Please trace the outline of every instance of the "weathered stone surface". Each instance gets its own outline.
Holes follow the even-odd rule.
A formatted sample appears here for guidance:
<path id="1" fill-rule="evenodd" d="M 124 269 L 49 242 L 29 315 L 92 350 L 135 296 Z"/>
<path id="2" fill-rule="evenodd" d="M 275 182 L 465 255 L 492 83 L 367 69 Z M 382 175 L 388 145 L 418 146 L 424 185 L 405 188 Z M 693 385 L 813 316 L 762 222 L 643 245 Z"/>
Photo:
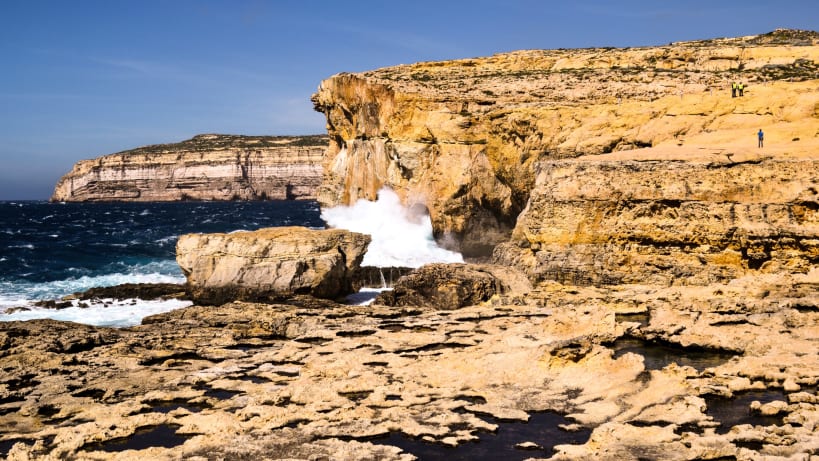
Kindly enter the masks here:
<path id="1" fill-rule="evenodd" d="M 518 51 L 482 58 L 404 65 L 355 74 L 339 74 L 324 81 L 313 98 L 316 109 L 326 114 L 330 144 L 324 163 L 325 176 L 317 197 L 324 205 L 351 204 L 360 198 L 374 200 L 380 187 L 387 186 L 396 191 L 406 205 L 422 202 L 428 207 L 437 238 L 450 235 L 466 256 L 485 254 L 508 237 L 534 186 L 539 162 L 639 148 L 716 147 L 735 154 L 756 149 L 755 132 L 762 127 L 767 134 L 765 153 L 819 151 L 819 118 L 815 117 L 819 80 L 819 47 L 815 32 L 779 31 L 761 36 L 679 43 L 650 48 Z M 730 98 L 730 83 L 739 79 L 749 87 L 743 98 Z"/>
<path id="2" fill-rule="evenodd" d="M 163 299 L 185 299 L 185 287 L 183 284 L 165 283 L 127 283 L 108 287 L 97 287 L 63 298 L 64 299 L 78 299 L 83 300 L 107 298 L 123 299 L 136 298 L 144 300 Z"/>
<path id="3" fill-rule="evenodd" d="M 819 170 L 819 149 L 816 155 L 727 154 L 718 150 L 682 151 L 662 157 L 650 152 L 633 151 L 568 160 L 543 162 L 527 207 L 520 215 L 511 242 L 500 245 L 495 251 L 495 263 L 516 265 L 534 280 L 552 279 L 581 284 L 653 283 L 664 285 L 675 283 L 704 284 L 732 279 L 751 273 L 806 272 L 819 263 L 819 188 L 815 172 Z"/>
<path id="4" fill-rule="evenodd" d="M 197 303 L 218 304 L 233 300 L 272 300 L 294 294 L 309 294 L 325 298 L 336 298 L 351 293 L 355 270 L 359 267 L 370 240 L 370 236 L 342 230 L 314 230 L 302 227 L 279 227 L 247 232 L 236 232 L 228 234 L 189 234 L 181 236 L 177 244 L 177 261 L 186 277 L 188 292 Z"/>
<path id="5" fill-rule="evenodd" d="M 523 274 L 510 267 L 483 265 L 453 264 L 428 264 L 399 279 L 392 289 L 381 294 L 375 299 L 376 303 L 392 306 L 407 306 L 430 307 L 438 309 L 449 310 L 482 303 L 497 295 L 513 292 L 522 295 L 530 290 L 531 286 Z"/>
<path id="6" fill-rule="evenodd" d="M 504 435 L 506 423 L 485 421 L 487 414 L 503 419 L 525 420 L 533 412 L 552 411 L 567 415 L 566 429 L 591 431 L 590 439 L 554 447 L 554 459 L 758 459 L 768 456 L 795 460 L 819 448 L 819 361 L 816 356 L 819 318 L 819 271 L 805 275 L 743 277 L 728 284 L 670 287 L 639 285 L 593 288 L 544 283 L 524 296 L 500 295 L 479 305 L 450 310 L 393 308 L 385 306 L 341 306 L 325 300 L 305 308 L 274 304 L 232 303 L 217 307 L 195 306 L 151 317 L 143 326 L 116 330 L 49 321 L 0 323 L 0 443 L 9 449 L 8 459 L 317 459 L 412 459 L 382 438 L 394 432 L 435 443 L 450 457 L 463 445 L 492 430 Z M 759 405 L 759 410 L 783 419 L 781 424 L 761 423 L 724 428 L 707 414 L 706 395 L 733 395 L 752 389 L 781 390 L 786 381 L 801 387 L 774 403 Z M 623 336 L 666 341 L 683 354 L 690 348 L 730 349 L 738 354 L 697 369 L 672 363 L 657 368 L 639 353 L 614 354 L 608 345 Z M 111 440 L 133 437 L 139 429 L 165 426 L 179 437 L 177 445 L 108 453 Z M 526 451 L 533 459 L 544 458 L 554 441 L 524 439 L 509 443 L 533 442 L 545 448 Z M 644 323 L 628 320 L 637 313 L 645 313 Z"/>
<path id="7" fill-rule="evenodd" d="M 322 175 L 321 160 L 327 145 L 327 136 L 299 136 L 289 137 L 224 135 L 206 134 L 179 143 L 148 146 L 78 162 L 69 173 L 62 177 L 56 186 L 50 201 L 136 201 L 313 199 Z"/>

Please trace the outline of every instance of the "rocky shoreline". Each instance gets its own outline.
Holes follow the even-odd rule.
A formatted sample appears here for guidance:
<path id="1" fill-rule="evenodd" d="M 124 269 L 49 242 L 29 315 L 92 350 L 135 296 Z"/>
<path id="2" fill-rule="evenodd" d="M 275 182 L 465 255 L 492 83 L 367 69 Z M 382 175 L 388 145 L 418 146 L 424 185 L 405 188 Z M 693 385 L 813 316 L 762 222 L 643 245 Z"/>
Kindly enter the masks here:
<path id="1" fill-rule="evenodd" d="M 142 325 L 114 330 L 46 320 L 0 323 L 0 454 L 12 459 L 199 459 L 404 460 L 416 459 L 685 460 L 801 460 L 819 457 L 819 183 L 815 173 L 819 155 L 819 33 L 804 31 L 777 31 L 760 36 L 683 43 L 653 48 L 529 51 L 441 63 L 422 63 L 357 74 L 340 74 L 324 81 L 312 100 L 328 119 L 329 142 L 318 199 L 325 205 L 343 205 L 393 187 L 405 206 L 428 210 L 437 241 L 491 264 L 431 264 L 406 273 L 367 307 L 339 304 L 337 299 L 376 275 L 358 268 L 370 237 L 346 231 L 290 228 L 180 237 L 176 256 L 188 280 L 185 290 L 198 305 L 144 318 Z M 740 75 L 752 83 L 745 98 L 727 97 L 718 90 Z M 757 148 L 753 136 L 761 126 L 771 147 Z"/>
<path id="2" fill-rule="evenodd" d="M 819 373 L 815 340 L 819 331 L 819 272 L 803 276 L 741 278 L 727 284 L 692 287 L 625 286 L 601 288 L 547 284 L 525 294 L 497 294 L 481 304 L 452 310 L 429 307 L 347 306 L 303 295 L 284 304 L 229 303 L 216 307 L 190 307 L 144 319 L 140 327 L 108 329 L 51 321 L 3 323 L 0 335 L 3 391 L 0 418 L 9 459 L 250 459 L 413 459 L 385 440 L 416 440 L 427 448 L 469 445 L 486 433 L 504 433 L 506 421 L 526 421 L 545 411 L 565 416 L 557 430 L 587 434 L 577 444 L 548 446 L 549 440 L 518 440 L 544 447 L 522 452 L 526 457 L 560 459 L 756 459 L 765 456 L 784 459 L 819 451 Z M 748 404 L 746 423 L 726 426 L 709 413 L 708 400 L 764 390 L 779 392 L 779 399 Z M 172 446 L 131 449 L 121 441 L 136 439 L 147 430 L 173 433 Z M 658 364 L 642 356 L 660 345 L 679 355 Z M 717 355 L 698 367 L 676 364 L 704 350 Z M 642 339 L 642 348 L 615 354 L 617 339 Z"/>

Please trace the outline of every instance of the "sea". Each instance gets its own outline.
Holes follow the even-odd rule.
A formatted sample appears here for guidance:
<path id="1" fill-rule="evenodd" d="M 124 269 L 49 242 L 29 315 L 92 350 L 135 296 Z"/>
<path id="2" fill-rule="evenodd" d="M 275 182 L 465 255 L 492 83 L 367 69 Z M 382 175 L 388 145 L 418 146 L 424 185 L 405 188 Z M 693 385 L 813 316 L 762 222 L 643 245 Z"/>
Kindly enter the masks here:
<path id="1" fill-rule="evenodd" d="M 324 210 L 314 201 L 189 202 L 135 203 L 51 203 L 43 201 L 0 201 L 0 321 L 25 320 L 49 318 L 100 326 L 124 327 L 139 324 L 143 317 L 191 305 L 190 301 L 170 300 L 104 300 L 84 306 L 75 300 L 70 308 L 55 309 L 37 307 L 35 303 L 42 300 L 55 300 L 96 287 L 114 286 L 126 283 L 185 283 L 185 278 L 175 260 L 175 246 L 180 234 L 238 232 L 268 227 L 297 225 L 317 229 L 336 227 L 372 234 L 374 240 L 364 260 L 364 265 L 415 267 L 431 262 L 462 262 L 460 254 L 439 248 L 432 237 L 432 227 L 428 217 L 411 216 L 392 191 L 382 190 L 377 202 L 359 202 L 350 207 L 340 207 Z"/>

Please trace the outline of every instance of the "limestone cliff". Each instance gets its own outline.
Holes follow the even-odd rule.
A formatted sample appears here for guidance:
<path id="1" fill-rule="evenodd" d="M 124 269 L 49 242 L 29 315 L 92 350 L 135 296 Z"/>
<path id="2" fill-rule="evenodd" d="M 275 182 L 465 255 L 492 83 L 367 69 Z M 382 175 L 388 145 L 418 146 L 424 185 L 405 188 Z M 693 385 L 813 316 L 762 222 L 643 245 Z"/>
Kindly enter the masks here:
<path id="1" fill-rule="evenodd" d="M 321 180 L 321 159 L 327 144 L 326 136 L 303 136 L 285 137 L 224 135 L 206 134 L 179 143 L 148 146 L 78 162 L 56 185 L 51 201 L 165 201 L 190 200 L 312 199 Z"/>
<path id="2" fill-rule="evenodd" d="M 322 82 L 313 99 L 316 109 L 326 114 L 330 144 L 324 164 L 325 176 L 317 197 L 323 205 L 348 204 L 360 198 L 374 199 L 383 185 L 394 188 L 406 203 L 422 203 L 428 207 L 437 238 L 450 235 L 466 256 L 486 254 L 497 244 L 508 239 L 528 201 L 542 166 L 559 160 L 638 149 L 657 154 L 659 163 L 653 169 L 660 189 L 673 186 L 675 171 L 666 168 L 687 160 L 685 156 L 666 161 L 663 156 L 677 148 L 696 153 L 700 147 L 731 155 L 756 150 L 756 131 L 761 128 L 768 134 L 764 153 L 776 157 L 790 153 L 819 152 L 819 36 L 816 32 L 779 30 L 765 35 L 678 43 L 655 47 L 619 49 L 610 48 L 520 51 L 481 58 L 404 65 L 356 74 L 338 74 Z M 740 181 L 752 182 L 771 164 L 757 162 Z M 741 81 L 747 86 L 743 97 L 731 98 L 730 83 Z M 604 167 L 616 170 L 618 180 L 629 172 L 629 165 L 613 162 Z"/>

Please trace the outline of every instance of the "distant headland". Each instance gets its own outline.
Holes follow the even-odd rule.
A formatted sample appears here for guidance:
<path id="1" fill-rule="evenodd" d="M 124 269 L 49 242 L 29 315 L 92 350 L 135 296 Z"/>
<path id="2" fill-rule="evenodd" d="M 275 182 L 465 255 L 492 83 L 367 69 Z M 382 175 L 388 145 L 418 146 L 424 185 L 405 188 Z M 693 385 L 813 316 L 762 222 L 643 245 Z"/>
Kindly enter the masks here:
<path id="1" fill-rule="evenodd" d="M 326 135 L 291 136 L 250 136 L 215 134 L 202 134 L 178 143 L 150 145 L 78 162 L 56 185 L 51 201 L 81 202 L 100 201 L 147 201 L 313 199 L 322 176 L 321 160 L 328 142 Z"/>

